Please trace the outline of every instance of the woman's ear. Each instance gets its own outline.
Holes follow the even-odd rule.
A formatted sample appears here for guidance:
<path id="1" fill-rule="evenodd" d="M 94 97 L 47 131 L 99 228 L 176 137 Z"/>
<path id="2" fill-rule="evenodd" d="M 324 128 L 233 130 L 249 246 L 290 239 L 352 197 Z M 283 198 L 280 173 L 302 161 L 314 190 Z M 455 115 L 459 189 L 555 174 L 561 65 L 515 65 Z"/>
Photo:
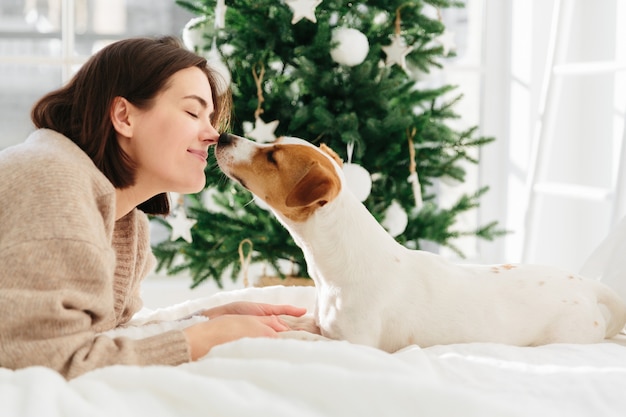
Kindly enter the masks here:
<path id="1" fill-rule="evenodd" d="M 132 137 L 132 131 L 131 114 L 132 106 L 128 100 L 122 97 L 118 96 L 114 98 L 110 111 L 110 117 L 113 125 L 117 133 L 127 137 Z"/>

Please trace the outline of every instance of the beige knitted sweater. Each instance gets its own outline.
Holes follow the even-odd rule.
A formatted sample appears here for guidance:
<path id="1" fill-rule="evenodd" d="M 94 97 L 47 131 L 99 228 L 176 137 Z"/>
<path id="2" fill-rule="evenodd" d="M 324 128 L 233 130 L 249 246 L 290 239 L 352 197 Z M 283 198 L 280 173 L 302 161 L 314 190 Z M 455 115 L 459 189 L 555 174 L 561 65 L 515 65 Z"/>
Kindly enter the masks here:
<path id="1" fill-rule="evenodd" d="M 50 130 L 36 130 L 24 143 L 0 152 L 0 310 L 0 366 L 13 369 L 36 365 L 53 368 L 69 379 L 95 368 L 116 364 L 148 365 L 155 364 L 176 365 L 190 360 L 190 352 L 183 331 L 172 331 L 140 340 L 133 340 L 121 337 L 114 339 L 98 334 L 127 322 L 142 305 L 139 295 L 141 281 L 154 265 L 154 258 L 150 250 L 147 215 L 137 209 L 115 222 L 115 191 L 113 186 L 80 148 L 67 138 Z"/>

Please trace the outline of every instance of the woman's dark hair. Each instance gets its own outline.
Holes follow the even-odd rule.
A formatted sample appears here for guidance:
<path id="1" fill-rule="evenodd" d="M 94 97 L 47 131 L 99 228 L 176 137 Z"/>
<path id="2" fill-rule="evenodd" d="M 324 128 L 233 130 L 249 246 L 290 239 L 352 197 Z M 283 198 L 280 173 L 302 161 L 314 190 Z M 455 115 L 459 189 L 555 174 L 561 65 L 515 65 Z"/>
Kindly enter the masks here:
<path id="1" fill-rule="evenodd" d="M 32 107 L 31 118 L 36 127 L 52 129 L 71 139 L 89 156 L 100 170 L 116 188 L 124 188 L 133 185 L 135 180 L 135 164 L 119 146 L 110 116 L 110 110 L 116 96 L 123 97 L 139 108 L 148 109 L 152 106 L 154 97 L 166 87 L 171 76 L 183 69 L 196 66 L 205 73 L 210 83 L 213 100 L 214 111 L 211 122 L 219 132 L 227 130 L 229 124 L 232 102 L 230 90 L 220 94 L 217 89 L 222 81 L 219 74 L 208 67 L 206 59 L 186 49 L 178 39 L 173 37 L 155 38 L 134 38 L 118 41 L 105 47 L 90 58 L 79 70 L 67 85 L 44 96 Z M 149 214 L 168 214 L 170 208 L 167 193 L 162 193 L 140 204 L 138 208 Z"/>

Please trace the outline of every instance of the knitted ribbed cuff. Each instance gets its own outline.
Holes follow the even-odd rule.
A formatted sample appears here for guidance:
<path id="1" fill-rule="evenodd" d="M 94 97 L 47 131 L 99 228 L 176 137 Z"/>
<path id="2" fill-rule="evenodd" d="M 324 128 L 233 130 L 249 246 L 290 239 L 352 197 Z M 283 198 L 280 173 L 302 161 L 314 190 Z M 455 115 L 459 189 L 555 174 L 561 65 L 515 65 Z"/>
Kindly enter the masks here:
<path id="1" fill-rule="evenodd" d="M 187 340 L 183 331 L 179 330 L 173 330 L 136 341 L 137 345 L 136 348 L 138 365 L 177 365 L 191 361 L 191 352 Z"/>

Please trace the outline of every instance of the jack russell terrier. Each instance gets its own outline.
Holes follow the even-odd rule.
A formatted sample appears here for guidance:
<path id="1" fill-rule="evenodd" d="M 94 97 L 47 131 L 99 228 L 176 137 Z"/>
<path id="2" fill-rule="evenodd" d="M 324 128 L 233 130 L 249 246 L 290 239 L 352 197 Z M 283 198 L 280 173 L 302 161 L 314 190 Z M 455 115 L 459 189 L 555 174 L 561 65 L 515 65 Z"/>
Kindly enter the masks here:
<path id="1" fill-rule="evenodd" d="M 316 285 L 315 320 L 324 337 L 372 346 L 390 352 L 415 344 L 424 347 L 440 344 L 472 342 L 490 342 L 524 346 L 533 346 L 554 343 L 594 343 L 619 334 L 626 322 L 626 306 L 614 291 L 597 281 L 584 278 L 552 267 L 520 264 L 484 265 L 455 264 L 441 256 L 420 250 L 411 250 L 396 242 L 346 187 L 339 157 L 325 145 L 318 147 L 298 138 L 282 138 L 271 144 L 261 144 L 230 134 L 221 134 L 215 152 L 219 167 L 227 175 L 267 203 L 304 253 L 309 273 Z"/>

